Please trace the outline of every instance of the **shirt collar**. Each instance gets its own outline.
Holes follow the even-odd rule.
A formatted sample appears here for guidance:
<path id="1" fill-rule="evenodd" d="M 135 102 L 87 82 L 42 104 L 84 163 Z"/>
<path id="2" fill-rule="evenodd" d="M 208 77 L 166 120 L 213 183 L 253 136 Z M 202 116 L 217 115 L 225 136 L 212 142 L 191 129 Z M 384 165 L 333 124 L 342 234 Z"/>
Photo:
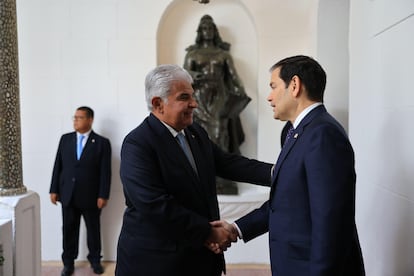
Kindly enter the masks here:
<path id="1" fill-rule="evenodd" d="M 185 133 L 184 130 L 182 130 L 178 132 L 173 128 L 167 124 L 165 122 L 161 121 L 166 127 L 169 130 L 173 137 L 175 137 L 179 134 L 177 133 L 182 133 L 185 137 Z"/>
<path id="2" fill-rule="evenodd" d="M 81 135 L 85 136 L 83 137 L 87 139 L 85 139 L 86 141 L 89 136 L 92 130 L 87 131 L 86 133 L 82 133 L 76 132 L 77 133 L 77 137 L 78 139 L 80 135 Z"/>
<path id="3" fill-rule="evenodd" d="M 306 115 L 312 111 L 312 110 L 321 105 L 323 105 L 323 103 L 322 102 L 318 102 L 311 105 L 306 108 L 298 115 L 293 124 L 293 126 L 296 130 L 297 127 Z"/>

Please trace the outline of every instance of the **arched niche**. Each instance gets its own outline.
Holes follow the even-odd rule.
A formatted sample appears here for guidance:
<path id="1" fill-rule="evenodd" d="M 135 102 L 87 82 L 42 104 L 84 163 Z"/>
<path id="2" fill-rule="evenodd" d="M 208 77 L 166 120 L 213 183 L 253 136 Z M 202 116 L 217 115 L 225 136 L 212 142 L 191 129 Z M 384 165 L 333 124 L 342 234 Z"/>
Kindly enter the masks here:
<path id="1" fill-rule="evenodd" d="M 187 47 L 194 43 L 196 36 L 196 32 L 200 19 L 203 15 L 208 14 L 212 16 L 223 40 L 231 44 L 230 52 L 234 60 L 235 66 L 248 94 L 252 100 L 241 114 L 241 118 L 246 138 L 244 143 L 241 146 L 241 150 L 244 155 L 254 158 L 257 156 L 257 83 L 258 51 L 256 30 L 251 17 L 243 4 L 237 0 L 228 0 L 212 1 L 206 5 L 200 4 L 196 1 L 182 0 L 176 0 L 171 2 L 164 12 L 160 21 L 157 33 L 157 64 L 174 63 L 179 65 L 183 65 Z"/>
<path id="2" fill-rule="evenodd" d="M 187 47 L 195 43 L 196 31 L 201 17 L 206 14 L 212 16 L 223 40 L 231 44 L 230 52 L 233 58 L 236 69 L 246 89 L 246 93 L 253 99 L 240 115 L 245 135 L 245 140 L 240 149 L 243 155 L 253 158 L 257 158 L 258 93 L 257 84 L 258 60 L 258 43 L 256 29 L 252 17 L 242 2 L 238 0 L 228 0 L 212 1 L 205 6 L 195 1 L 183 0 L 176 0 L 171 2 L 164 12 L 160 21 L 157 33 L 157 64 L 170 63 L 183 65 Z M 267 195 L 267 189 L 261 189 L 251 185 L 239 183 L 239 196 L 219 196 L 222 217 L 226 218 L 241 215 L 237 208 L 244 204 L 245 208 L 241 208 L 243 213 L 264 201 Z"/>

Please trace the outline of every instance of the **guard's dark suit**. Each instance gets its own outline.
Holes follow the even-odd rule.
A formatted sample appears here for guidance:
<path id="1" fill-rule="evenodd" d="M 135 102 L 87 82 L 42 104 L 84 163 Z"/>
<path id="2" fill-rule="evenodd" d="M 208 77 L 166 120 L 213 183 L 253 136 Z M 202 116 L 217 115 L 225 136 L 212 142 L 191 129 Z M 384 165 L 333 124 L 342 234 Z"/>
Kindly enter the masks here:
<path id="1" fill-rule="evenodd" d="M 110 143 L 108 139 L 99 135 L 92 131 L 89 136 L 79 161 L 76 156 L 77 138 L 76 132 L 67 133 L 62 136 L 60 140 L 53 171 L 50 192 L 58 194 L 62 206 L 63 226 L 63 247 L 62 260 L 65 265 L 72 265 L 78 254 L 80 217 L 83 216 L 87 230 L 87 244 L 89 249 L 88 260 L 92 263 L 99 262 L 101 257 L 100 218 L 101 211 L 97 206 L 97 199 L 100 198 L 108 199 L 110 191 L 111 171 L 111 150 Z"/>

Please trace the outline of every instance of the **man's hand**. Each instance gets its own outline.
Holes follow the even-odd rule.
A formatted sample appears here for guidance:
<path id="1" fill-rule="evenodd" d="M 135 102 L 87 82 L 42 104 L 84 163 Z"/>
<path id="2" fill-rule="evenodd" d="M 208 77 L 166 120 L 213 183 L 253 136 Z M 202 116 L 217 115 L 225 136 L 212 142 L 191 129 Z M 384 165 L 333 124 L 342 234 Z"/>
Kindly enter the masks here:
<path id="1" fill-rule="evenodd" d="M 100 209 L 104 208 L 107 204 L 107 201 L 109 200 L 102 198 L 98 198 L 97 203 L 97 207 Z"/>
<path id="2" fill-rule="evenodd" d="M 210 250 L 217 254 L 221 253 L 226 250 L 230 247 L 232 242 L 236 242 L 238 237 L 238 233 L 234 226 L 223 220 L 218 221 L 209 222 L 212 226 L 212 231 L 208 239 L 205 244 Z"/>
<path id="3" fill-rule="evenodd" d="M 57 204 L 57 201 L 59 201 L 59 195 L 56 193 L 50 193 L 50 198 L 51 202 L 55 205 Z"/>

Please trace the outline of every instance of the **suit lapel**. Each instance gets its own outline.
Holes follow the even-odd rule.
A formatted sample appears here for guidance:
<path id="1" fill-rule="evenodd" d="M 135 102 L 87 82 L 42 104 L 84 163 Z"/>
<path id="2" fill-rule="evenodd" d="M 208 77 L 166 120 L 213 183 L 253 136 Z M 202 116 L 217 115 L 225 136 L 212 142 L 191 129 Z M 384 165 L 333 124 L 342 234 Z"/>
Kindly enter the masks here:
<path id="1" fill-rule="evenodd" d="M 321 114 L 326 112 L 325 106 L 321 105 L 312 110 L 310 113 L 305 116 L 298 126 L 294 131 L 291 137 L 284 146 L 283 146 L 276 163 L 272 177 L 272 182 L 271 186 L 277 185 L 275 180 L 276 180 L 280 170 L 281 166 L 296 142 L 304 132 L 306 127 L 313 119 Z"/>
<path id="2" fill-rule="evenodd" d="M 207 190 L 210 184 L 205 182 L 210 178 L 204 174 L 211 172 L 211 168 L 206 168 L 207 164 L 203 157 L 205 156 L 199 143 L 200 139 L 197 133 L 190 126 L 184 130 L 198 169 L 198 176 L 194 171 L 190 163 L 175 138 L 162 122 L 151 113 L 148 119 L 149 126 L 157 137 L 157 144 L 163 148 L 163 151 L 170 160 L 175 163 L 181 164 L 181 168 L 186 172 L 189 178 L 188 181 L 192 188 L 194 188 L 200 197 L 200 200 L 203 200 L 210 209 L 210 200 L 206 196 L 212 193 Z"/>
<path id="3" fill-rule="evenodd" d="M 95 143 L 96 138 L 96 134 L 92 131 L 91 131 L 83 148 L 82 153 L 79 160 L 83 159 L 83 156 L 87 154 L 91 149 L 92 145 L 91 144 Z M 75 131 L 75 155 L 76 157 L 77 140 L 77 136 Z"/>
<path id="4" fill-rule="evenodd" d="M 202 198 L 205 202 L 209 209 L 211 209 L 210 202 L 206 196 L 212 194 L 208 187 L 211 187 L 208 182 L 209 177 L 206 174 L 212 170 L 207 167 L 208 166 L 205 159 L 205 156 L 199 143 L 200 139 L 197 134 L 192 127 L 185 128 L 186 137 L 188 137 L 189 144 L 198 170 L 198 176 L 192 169 L 192 174 L 195 176 L 194 183 Z M 214 210 L 210 213 L 214 216 Z"/>
<path id="5" fill-rule="evenodd" d="M 78 161 L 77 158 L 77 133 L 75 132 L 73 132 L 71 136 L 70 147 L 70 151 L 72 155 L 74 160 L 77 161 Z"/>
<path id="6" fill-rule="evenodd" d="M 88 137 L 82 152 L 82 153 L 81 157 L 84 153 L 87 153 L 91 148 L 93 143 L 94 144 L 96 140 L 96 134 L 92 131 L 91 131 Z"/>
<path id="7" fill-rule="evenodd" d="M 286 157 L 295 143 L 298 136 L 298 132 L 299 131 L 295 130 L 291 137 L 282 148 L 282 149 L 278 157 L 277 161 L 275 165 L 274 170 L 272 177 L 272 187 L 275 183 L 275 179 L 276 179 L 279 172 L 281 166 Z"/>
<path id="8" fill-rule="evenodd" d="M 162 122 L 151 113 L 149 117 L 149 123 L 151 127 L 160 138 L 162 142 L 161 145 L 164 145 L 165 151 L 168 156 L 173 158 L 174 162 L 178 162 L 182 164 L 183 169 L 192 177 L 194 182 L 197 182 L 197 186 L 199 186 L 199 180 L 197 175 L 194 171 L 190 163 L 185 154 L 176 140 L 171 134 L 171 133 L 165 126 Z M 191 132 L 185 131 L 186 135 L 188 135 L 187 139 L 191 148 L 197 167 L 198 165 L 198 160 L 196 152 L 197 148 L 194 135 L 191 134 Z"/>
<path id="9" fill-rule="evenodd" d="M 190 147 L 194 160 L 196 164 L 197 169 L 197 173 L 192 170 L 192 171 L 197 177 L 198 179 L 199 175 L 196 174 L 200 172 L 199 168 L 201 160 L 201 152 L 197 142 L 195 138 L 195 135 L 187 128 L 185 131 L 186 137 Z"/>

